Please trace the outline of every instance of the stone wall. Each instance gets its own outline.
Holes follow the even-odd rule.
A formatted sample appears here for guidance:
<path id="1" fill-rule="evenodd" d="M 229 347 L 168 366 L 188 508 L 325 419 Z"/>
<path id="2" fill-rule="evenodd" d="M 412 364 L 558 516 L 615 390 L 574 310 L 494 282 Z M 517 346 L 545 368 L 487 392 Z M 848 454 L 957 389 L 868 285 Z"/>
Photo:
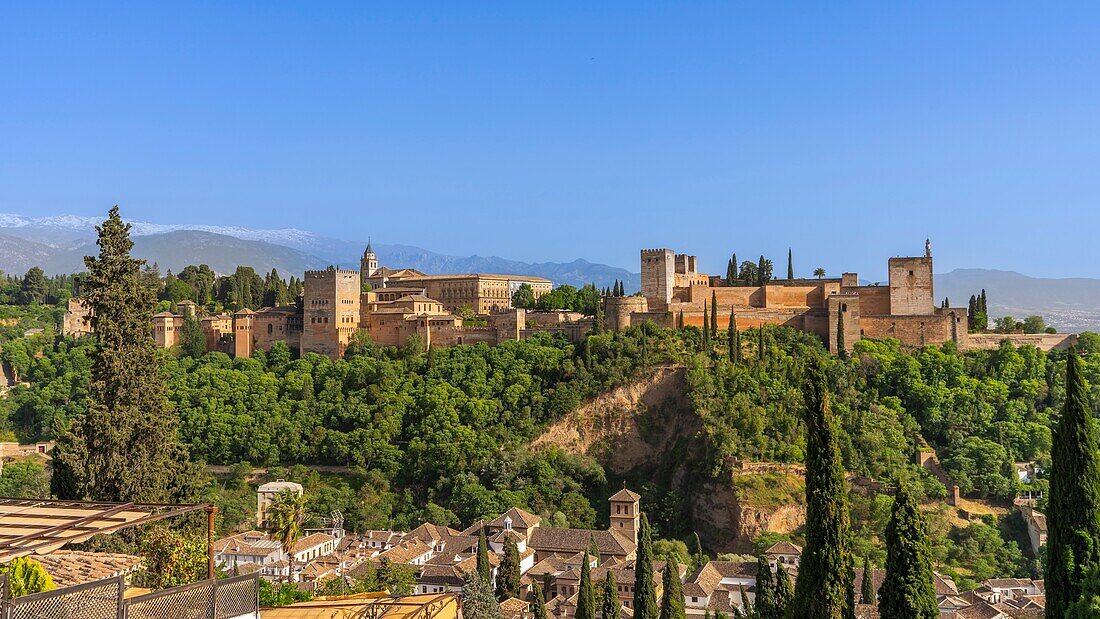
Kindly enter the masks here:
<path id="1" fill-rule="evenodd" d="M 629 297 L 609 297 L 604 300 L 604 326 L 609 330 L 624 330 L 633 324 L 632 316 L 637 313 L 644 313 L 648 311 L 648 300 L 643 296 L 631 296 Z"/>
<path id="2" fill-rule="evenodd" d="M 925 315 L 932 314 L 935 307 L 932 264 L 932 257 L 901 257 L 889 259 L 888 269 L 890 296 L 890 315 Z"/>
<path id="3" fill-rule="evenodd" d="M 1017 333 L 1009 334 L 987 333 L 973 333 L 968 335 L 970 349 L 991 350 L 999 348 L 1002 341 L 1008 340 L 1014 346 L 1030 345 L 1045 351 L 1056 349 L 1064 349 L 1076 344 L 1078 339 L 1077 334 L 1029 334 Z"/>
<path id="4" fill-rule="evenodd" d="M 861 337 L 880 339 L 895 338 L 908 347 L 916 347 L 953 341 L 955 314 L 946 315 L 910 316 L 874 316 L 862 315 L 860 321 Z"/>
<path id="5" fill-rule="evenodd" d="M 670 249 L 641 250 L 641 288 L 643 296 L 648 300 L 650 309 L 663 309 L 671 302 L 675 279 L 674 265 L 675 253 Z"/>
<path id="6" fill-rule="evenodd" d="M 855 289 L 860 297 L 861 312 L 863 316 L 878 315 L 890 315 L 890 291 L 889 287 L 883 286 L 863 286 Z"/>
<path id="7" fill-rule="evenodd" d="M 303 279 L 304 291 L 303 328 L 301 342 L 301 353 L 313 352 L 335 358 L 342 356 L 351 337 L 358 328 L 360 318 L 361 281 L 359 271 L 330 268 L 322 271 L 307 271 Z"/>
<path id="8" fill-rule="evenodd" d="M 853 346 L 861 337 L 861 326 L 860 299 L 859 294 L 848 294 L 831 295 L 828 300 L 828 325 L 827 348 L 834 353 L 838 352 L 839 315 L 844 314 L 844 342 L 846 351 L 851 351 Z"/>

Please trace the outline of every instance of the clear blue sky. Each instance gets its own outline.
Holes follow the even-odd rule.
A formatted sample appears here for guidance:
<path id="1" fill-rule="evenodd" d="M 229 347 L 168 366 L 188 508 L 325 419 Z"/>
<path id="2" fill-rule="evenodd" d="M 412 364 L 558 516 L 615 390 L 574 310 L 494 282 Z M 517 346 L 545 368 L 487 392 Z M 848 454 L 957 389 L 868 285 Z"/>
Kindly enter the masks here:
<path id="1" fill-rule="evenodd" d="M 0 211 L 27 214 L 100 214 L 117 202 L 126 216 L 168 223 L 219 223 L 263 227 L 297 227 L 343 238 L 408 243 L 451 254 L 492 254 L 527 260 L 587 259 L 638 269 L 637 249 L 664 245 L 699 255 L 704 269 L 720 273 L 731 250 L 751 259 L 764 252 L 781 264 L 791 245 L 800 275 L 816 267 L 881 274 L 887 255 L 920 253 L 926 234 L 932 236 L 938 271 L 974 266 L 1016 269 L 1032 275 L 1100 276 L 1095 239 L 1100 222 L 1100 4 L 989 2 L 856 3 L 420 2 L 89 3 L 7 2 L 0 24 Z"/>

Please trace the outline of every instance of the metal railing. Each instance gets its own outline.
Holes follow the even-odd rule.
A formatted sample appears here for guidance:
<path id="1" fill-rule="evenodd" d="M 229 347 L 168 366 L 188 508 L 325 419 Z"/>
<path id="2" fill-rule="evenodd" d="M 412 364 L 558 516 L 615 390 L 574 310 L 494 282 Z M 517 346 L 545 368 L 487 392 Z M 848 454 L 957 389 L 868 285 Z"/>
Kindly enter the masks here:
<path id="1" fill-rule="evenodd" d="M 208 580 L 125 599 L 124 594 L 126 586 L 123 576 L 11 599 L 5 599 L 0 602 L 0 618 L 5 619 L 232 619 L 238 617 L 258 617 L 258 575 L 253 574 L 218 580 Z"/>

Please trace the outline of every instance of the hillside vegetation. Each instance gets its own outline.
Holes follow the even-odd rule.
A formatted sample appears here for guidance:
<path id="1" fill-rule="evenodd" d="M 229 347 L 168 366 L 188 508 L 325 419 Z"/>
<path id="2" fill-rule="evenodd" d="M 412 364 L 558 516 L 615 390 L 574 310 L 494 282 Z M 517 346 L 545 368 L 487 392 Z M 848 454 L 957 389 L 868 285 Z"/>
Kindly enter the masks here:
<path id="1" fill-rule="evenodd" d="M 222 528 L 242 526 L 248 515 L 248 467 L 259 464 L 308 483 L 314 514 L 341 509 L 351 529 L 412 527 L 426 518 L 441 524 L 464 525 L 517 504 L 545 516 L 552 523 L 584 527 L 606 523 L 605 497 L 625 479 L 642 491 L 646 508 L 660 536 L 683 538 L 697 530 L 713 550 L 740 548 L 759 533 L 797 534 L 800 483 L 789 475 L 745 468 L 759 462 L 798 464 L 803 456 L 801 381 L 806 358 L 825 356 L 846 467 L 855 474 L 889 483 L 901 473 L 918 476 L 929 499 L 944 496 L 943 484 L 911 464 L 918 445 L 933 446 L 956 484 L 975 497 L 1007 502 L 1018 489 L 1013 461 L 1047 459 L 1052 411 L 1061 407 L 1063 353 L 1021 348 L 959 354 L 949 346 L 905 352 L 894 342 L 859 342 L 850 360 L 828 357 L 815 337 L 781 327 L 744 332 L 740 361 L 732 362 L 721 332 L 706 352 L 699 329 L 665 330 L 649 326 L 593 336 L 579 345 L 544 335 L 495 347 L 465 346 L 427 352 L 377 347 L 362 341 L 338 362 L 312 354 L 296 360 L 282 344 L 249 360 L 213 353 L 195 359 L 166 353 L 166 375 L 181 434 L 194 459 L 237 467 L 230 479 L 211 486 L 211 497 L 225 507 Z M 20 362 L 31 385 L 16 388 L 0 407 L 0 427 L 25 441 L 49 439 L 84 409 L 90 339 L 23 340 Z M 995 518 L 960 528 L 944 510 L 942 540 L 979 549 L 954 558 L 946 545 L 938 561 L 971 572 L 1026 573 L 1031 569 L 1011 539 L 1013 522 Z M 864 554 L 878 556 L 889 496 L 852 500 Z M 1094 335 L 1083 338 L 1088 378 L 1100 385 L 1100 358 Z M 325 477 L 298 464 L 350 466 L 350 475 Z M 725 530 L 732 521 L 753 523 L 752 534 Z"/>

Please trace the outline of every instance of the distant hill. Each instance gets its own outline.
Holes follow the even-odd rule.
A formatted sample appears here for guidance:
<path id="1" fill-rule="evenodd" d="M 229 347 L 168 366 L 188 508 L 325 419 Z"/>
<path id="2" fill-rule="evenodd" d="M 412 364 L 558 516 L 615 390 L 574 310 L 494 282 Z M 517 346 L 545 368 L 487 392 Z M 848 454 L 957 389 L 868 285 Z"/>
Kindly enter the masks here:
<path id="1" fill-rule="evenodd" d="M 334 265 L 357 269 L 366 242 L 328 238 L 300 229 L 254 229 L 230 226 L 173 224 L 130 221 L 135 242 L 135 254 L 166 269 L 177 271 L 188 264 L 207 264 L 220 273 L 231 272 L 238 265 L 254 266 L 259 272 L 277 268 L 281 273 L 301 275 L 302 271 Z M 95 253 L 95 226 L 101 222 L 100 218 L 66 215 L 35 217 L 0 213 L 0 270 L 21 274 L 34 265 L 42 266 L 47 273 L 65 273 L 83 270 L 83 256 Z M 625 281 L 628 292 L 638 290 L 639 273 L 579 259 L 564 263 L 529 263 L 491 256 L 449 256 L 413 246 L 375 243 L 374 247 L 383 266 L 413 268 L 430 274 L 481 272 L 543 276 L 558 284 L 610 286 L 616 279 Z"/>
<path id="2" fill-rule="evenodd" d="M 1027 276 L 1016 272 L 987 269 L 959 269 L 935 276 L 937 299 L 948 297 L 953 305 L 965 307 L 970 296 L 986 289 L 990 312 L 995 317 L 1010 315 L 1018 319 L 1035 314 L 1044 316 L 1049 324 L 1066 331 L 1100 330 L 1100 279 L 1082 278 L 1039 278 Z"/>

